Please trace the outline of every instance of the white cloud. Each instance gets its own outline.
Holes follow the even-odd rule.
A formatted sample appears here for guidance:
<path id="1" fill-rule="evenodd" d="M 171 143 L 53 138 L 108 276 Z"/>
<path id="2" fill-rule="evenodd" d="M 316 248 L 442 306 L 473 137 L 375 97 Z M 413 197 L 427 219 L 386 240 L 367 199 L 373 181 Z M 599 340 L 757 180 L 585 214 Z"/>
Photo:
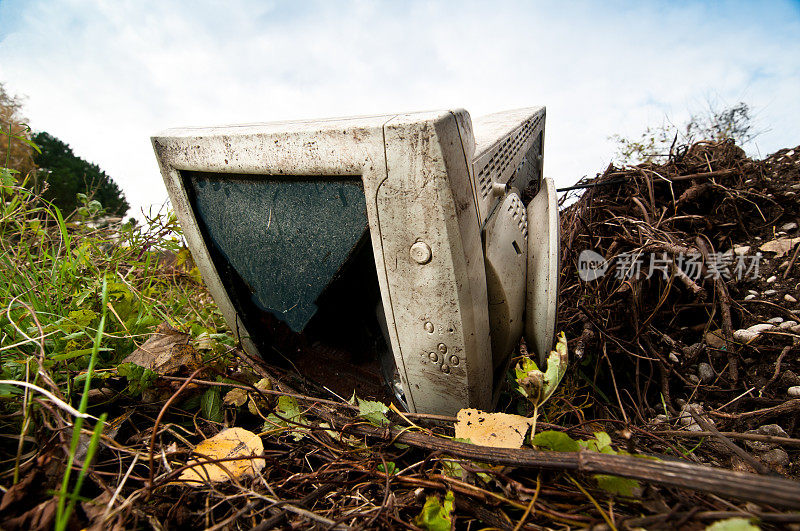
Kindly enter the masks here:
<path id="1" fill-rule="evenodd" d="M 770 129 L 757 142 L 761 153 L 800 143 L 800 18 L 796 3 L 656 4 L 499 2 L 494 4 L 437 2 L 250 2 L 31 1 L 3 0 L 0 11 L 0 78 L 14 91 L 28 95 L 26 110 L 34 128 L 46 130 L 72 145 L 77 154 L 99 164 L 122 186 L 135 209 L 166 198 L 148 138 L 163 127 L 261 121 L 464 106 L 474 115 L 514 107 L 547 104 L 546 173 L 565 186 L 583 175 L 602 170 L 613 153 L 610 134 L 637 135 L 647 124 L 660 123 L 666 113 L 678 123 L 713 99 L 730 105 L 745 100 L 758 112 L 759 126 Z"/>

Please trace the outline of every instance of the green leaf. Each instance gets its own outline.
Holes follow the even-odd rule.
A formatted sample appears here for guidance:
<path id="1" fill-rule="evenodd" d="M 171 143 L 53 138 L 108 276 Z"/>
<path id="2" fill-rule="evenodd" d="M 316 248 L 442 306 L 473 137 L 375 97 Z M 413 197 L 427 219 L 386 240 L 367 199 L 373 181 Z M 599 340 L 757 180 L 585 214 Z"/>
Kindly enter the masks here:
<path id="1" fill-rule="evenodd" d="M 381 427 L 388 425 L 390 422 L 386 415 L 389 410 L 387 406 L 380 402 L 357 399 L 359 411 L 359 416 L 376 426 Z"/>
<path id="2" fill-rule="evenodd" d="M 468 472 L 457 460 L 441 460 L 442 468 L 442 472 L 447 476 L 462 480 L 467 476 Z M 475 472 L 475 475 L 485 483 L 489 483 L 492 478 L 489 474 L 481 472 Z M 471 462 L 471 465 L 477 468 L 489 468 L 489 466 L 481 463 Z"/>
<path id="3" fill-rule="evenodd" d="M 276 427 L 287 427 L 291 433 L 294 440 L 298 441 L 303 438 L 304 434 L 301 430 L 296 429 L 297 427 L 295 423 L 303 425 L 304 421 L 297 401 L 292 397 L 281 395 L 278 399 L 276 410 L 282 419 L 274 414 L 270 414 L 267 418 L 267 421 L 264 426 L 265 430 L 272 430 Z"/>
<path id="4" fill-rule="evenodd" d="M 596 432 L 594 433 L 597 444 L 598 451 L 602 451 L 605 447 L 610 447 L 611 443 L 611 439 L 609 435 L 605 432 Z"/>
<path id="5" fill-rule="evenodd" d="M 5 187 L 9 186 L 13 186 L 16 182 L 14 175 L 15 173 L 19 173 L 18 171 L 3 167 L 4 168 L 0 168 L 0 185 Z"/>
<path id="6" fill-rule="evenodd" d="M 538 433 L 532 440 L 532 443 L 539 448 L 549 449 L 553 451 L 570 452 L 576 452 L 580 450 L 580 444 L 565 433 L 551 430 Z"/>
<path id="7" fill-rule="evenodd" d="M 87 309 L 81 309 L 68 312 L 67 320 L 66 320 L 62 329 L 66 332 L 73 332 L 82 330 L 89 326 L 99 316 L 93 310 Z"/>
<path id="8" fill-rule="evenodd" d="M 277 409 L 281 416 L 288 420 L 301 423 L 302 417 L 299 406 L 295 398 L 288 396 L 279 396 L 278 400 Z"/>
<path id="9" fill-rule="evenodd" d="M 552 396 L 566 372 L 568 361 L 567 341 L 564 332 L 559 335 L 555 350 L 551 351 L 547 359 L 547 366 L 545 372 L 541 372 L 534 360 L 528 356 L 522 359 L 515 369 L 515 376 L 518 392 L 524 396 L 536 406 L 540 406 Z"/>
<path id="10" fill-rule="evenodd" d="M 393 475 L 394 474 L 396 470 L 396 466 L 394 462 L 393 461 L 390 461 L 386 462 L 386 467 L 384 467 L 383 463 L 379 464 L 377 468 L 380 471 L 385 473 L 389 475 Z"/>
<path id="11" fill-rule="evenodd" d="M 564 332 L 560 333 L 555 350 L 550 353 L 547 360 L 547 369 L 544 374 L 544 383 L 542 391 L 543 396 L 540 405 L 552 396 L 563 377 L 566 372 L 568 364 L 568 359 L 567 342 Z"/>
<path id="12" fill-rule="evenodd" d="M 211 421 L 221 422 L 223 418 L 221 394 L 219 388 L 214 387 L 207 390 L 203 395 L 201 401 L 201 413 L 204 418 Z"/>
<path id="13" fill-rule="evenodd" d="M 752 521 L 741 517 L 737 517 L 719 521 L 718 521 L 710 525 L 706 528 L 706 531 L 758 531 L 760 528 L 752 523 Z"/>
<path id="14" fill-rule="evenodd" d="M 6 384 L 0 384 L 0 398 L 10 398 L 16 395 L 22 394 L 22 390 L 17 386 Z"/>
<path id="15" fill-rule="evenodd" d="M 84 349 L 80 349 L 50 356 L 50 359 L 54 361 L 62 361 L 71 359 L 83 356 L 91 355 L 93 348 L 88 348 Z M 113 351 L 114 349 L 106 347 L 97 348 L 98 352 L 102 352 Z"/>
<path id="16" fill-rule="evenodd" d="M 517 379 L 524 378 L 529 371 L 539 370 L 537 365 L 533 359 L 529 357 L 524 357 L 520 362 L 515 369 L 515 374 Z"/>
<path id="17" fill-rule="evenodd" d="M 139 395 L 145 390 L 149 388 L 158 377 L 157 373 L 147 368 L 139 366 L 130 362 L 118 365 L 117 372 L 120 376 L 126 378 L 127 382 L 127 392 L 133 395 Z"/>
<path id="18" fill-rule="evenodd" d="M 441 460 L 442 466 L 442 471 L 444 475 L 461 480 L 464 476 L 465 471 L 458 461 L 452 460 Z"/>
<path id="19" fill-rule="evenodd" d="M 452 518 L 451 514 L 454 507 L 454 495 L 452 491 L 448 491 L 445 497 L 444 504 L 442 504 L 437 496 L 429 496 L 426 500 L 425 504 L 420 514 L 414 519 L 413 523 L 423 529 L 431 531 L 450 531 L 452 524 Z"/>
<path id="20" fill-rule="evenodd" d="M 641 487 L 640 483 L 636 480 L 617 476 L 601 474 L 594 475 L 594 477 L 599 487 L 607 492 L 611 494 L 620 495 L 630 497 L 634 496 Z"/>

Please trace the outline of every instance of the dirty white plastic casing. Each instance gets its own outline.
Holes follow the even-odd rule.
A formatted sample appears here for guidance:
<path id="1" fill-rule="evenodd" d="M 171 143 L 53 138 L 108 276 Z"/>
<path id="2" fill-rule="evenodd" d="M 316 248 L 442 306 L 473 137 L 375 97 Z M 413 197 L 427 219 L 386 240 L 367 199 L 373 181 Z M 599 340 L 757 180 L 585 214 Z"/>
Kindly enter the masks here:
<path id="1" fill-rule="evenodd" d="M 200 272 L 229 325 L 250 355 L 258 353 L 214 266 L 195 217 L 180 172 L 191 171 L 257 175 L 328 176 L 361 176 L 372 244 L 391 347 L 409 410 L 450 415 L 465 407 L 490 408 L 492 404 L 493 368 L 482 229 L 502 197 L 483 190 L 506 185 L 544 124 L 544 108 L 536 108 L 491 115 L 474 134 L 469 114 L 462 110 L 205 128 L 168 129 L 151 139 L 173 205 Z"/>
<path id="2" fill-rule="evenodd" d="M 500 203 L 485 225 L 485 248 L 484 257 L 485 261 L 493 360 L 493 368 L 496 369 L 503 364 L 523 333 L 523 319 L 527 291 L 526 284 L 528 260 L 528 226 L 526 209 L 516 189 L 504 195 Z"/>
<path id="3" fill-rule="evenodd" d="M 526 296 L 526 314 L 525 334 L 527 344 L 538 354 L 541 367 L 546 366 L 546 357 L 553 345 L 556 326 L 560 263 L 560 231 L 556 189 L 552 179 L 547 178 L 543 180 L 540 192 L 531 200 L 527 207 L 528 222 L 537 230 L 532 231 L 528 243 L 528 272 Z"/>

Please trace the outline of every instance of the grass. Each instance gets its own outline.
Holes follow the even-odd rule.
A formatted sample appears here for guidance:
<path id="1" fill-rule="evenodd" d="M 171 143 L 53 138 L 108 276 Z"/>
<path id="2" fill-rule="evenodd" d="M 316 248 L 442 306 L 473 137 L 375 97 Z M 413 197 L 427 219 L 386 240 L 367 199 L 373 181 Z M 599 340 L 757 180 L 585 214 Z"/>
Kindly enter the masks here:
<path id="1" fill-rule="evenodd" d="M 102 205 L 85 195 L 78 197 L 83 206 L 66 215 L 27 186 L 30 181 L 6 165 L 0 177 L 0 435 L 18 437 L 19 445 L 0 450 L 0 481 L 15 484 L 21 480 L 20 471 L 42 455 L 47 441 L 70 451 L 57 494 L 56 528 L 65 530 L 98 444 L 108 412 L 89 402 L 90 392 L 111 377 L 131 378 L 129 365 L 120 370 L 120 362 L 143 342 L 160 322 L 212 340 L 211 356 L 224 351 L 224 344 L 213 344 L 226 331 L 221 315 L 206 293 L 182 241 L 180 230 L 174 215 L 158 213 L 148 218 L 142 227 L 134 223 L 104 223 Z M 142 386 L 129 386 L 129 392 L 140 393 Z"/>

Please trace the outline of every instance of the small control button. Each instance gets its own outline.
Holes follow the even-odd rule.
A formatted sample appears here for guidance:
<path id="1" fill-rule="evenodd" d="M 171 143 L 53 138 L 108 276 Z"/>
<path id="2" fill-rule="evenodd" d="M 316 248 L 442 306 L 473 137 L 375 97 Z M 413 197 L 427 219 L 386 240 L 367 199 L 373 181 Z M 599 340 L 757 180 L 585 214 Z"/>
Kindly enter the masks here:
<path id="1" fill-rule="evenodd" d="M 432 333 L 434 332 L 434 325 L 430 322 L 426 322 L 424 325 L 425 332 Z"/>
<path id="2" fill-rule="evenodd" d="M 438 361 L 438 354 L 435 352 L 430 352 L 429 355 L 430 360 L 435 363 L 439 362 Z"/>
<path id="3" fill-rule="evenodd" d="M 451 365 L 456 366 L 458 366 L 460 362 L 459 356 L 453 355 L 450 357 L 450 361 Z"/>
<path id="4" fill-rule="evenodd" d="M 439 352 L 443 353 L 441 354 L 446 354 L 447 352 L 447 347 L 444 343 L 440 343 L 437 348 L 438 348 Z"/>
<path id="5" fill-rule="evenodd" d="M 450 372 L 450 368 L 447 364 L 443 364 L 441 367 L 441 371 L 446 374 L 449 374 Z"/>
<path id="6" fill-rule="evenodd" d="M 421 241 L 417 241 L 411 246 L 410 251 L 410 255 L 412 259 L 416 262 L 421 265 L 428 263 L 432 259 L 432 254 L 430 246 L 426 243 Z"/>

